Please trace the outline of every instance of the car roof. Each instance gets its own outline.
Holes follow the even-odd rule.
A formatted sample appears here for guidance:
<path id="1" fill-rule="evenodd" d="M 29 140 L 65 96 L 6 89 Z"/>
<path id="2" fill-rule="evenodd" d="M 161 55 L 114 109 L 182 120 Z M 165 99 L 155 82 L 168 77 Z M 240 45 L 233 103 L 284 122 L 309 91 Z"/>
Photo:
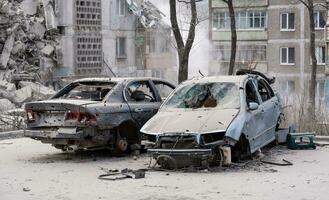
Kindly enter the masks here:
<path id="1" fill-rule="evenodd" d="M 115 82 L 121 82 L 135 80 L 150 80 L 161 81 L 165 81 L 162 79 L 151 77 L 113 77 L 109 78 L 105 77 L 94 77 L 90 78 L 86 78 L 78 79 L 72 82 L 96 82 L 94 81 L 101 82 L 110 82 L 108 81 Z"/>
<path id="2" fill-rule="evenodd" d="M 199 77 L 193 78 L 182 83 L 183 84 L 199 83 L 216 82 L 226 82 L 237 83 L 241 83 L 242 80 L 243 82 L 246 78 L 250 77 L 250 75 L 246 75 L 232 76 L 226 75 L 228 76 L 215 76 L 203 77 Z"/>

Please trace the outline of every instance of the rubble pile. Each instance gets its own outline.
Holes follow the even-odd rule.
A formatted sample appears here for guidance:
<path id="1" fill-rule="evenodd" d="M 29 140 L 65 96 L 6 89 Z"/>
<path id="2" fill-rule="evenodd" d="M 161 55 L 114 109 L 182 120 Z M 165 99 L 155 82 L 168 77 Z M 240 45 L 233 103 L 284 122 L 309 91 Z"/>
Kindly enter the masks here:
<path id="1" fill-rule="evenodd" d="M 59 47 L 59 41 L 60 39 L 56 19 L 56 9 L 53 0 L 0 0 L 0 105 L 0 131 L 1 129 L 1 122 L 6 119 L 4 123 L 8 123 L 11 119 L 10 113 L 18 114 L 15 112 L 7 112 L 12 109 L 19 108 L 27 101 L 43 99 L 53 95 L 54 91 L 44 86 L 50 84 L 53 69 L 57 66 L 57 62 L 60 50 Z"/>

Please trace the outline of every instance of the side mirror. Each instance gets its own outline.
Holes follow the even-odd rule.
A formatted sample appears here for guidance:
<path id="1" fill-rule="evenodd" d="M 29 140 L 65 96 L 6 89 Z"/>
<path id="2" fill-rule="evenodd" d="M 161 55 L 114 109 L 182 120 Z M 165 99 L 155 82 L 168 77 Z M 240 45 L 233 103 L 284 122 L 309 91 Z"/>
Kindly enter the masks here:
<path id="1" fill-rule="evenodd" d="M 255 110 L 257 110 L 259 106 L 258 103 L 254 102 L 250 102 L 249 105 L 249 109 L 250 111 Z"/>
<path id="2" fill-rule="evenodd" d="M 144 101 L 145 100 L 145 96 L 144 92 L 137 90 L 135 91 L 131 94 L 131 98 L 135 100 L 136 101 Z"/>

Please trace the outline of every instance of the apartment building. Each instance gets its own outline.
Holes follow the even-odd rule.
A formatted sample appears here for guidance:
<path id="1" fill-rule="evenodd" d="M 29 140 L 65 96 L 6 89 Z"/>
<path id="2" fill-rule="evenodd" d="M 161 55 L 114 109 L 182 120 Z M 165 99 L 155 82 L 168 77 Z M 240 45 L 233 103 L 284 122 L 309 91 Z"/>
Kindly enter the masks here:
<path id="1" fill-rule="evenodd" d="M 308 12 L 304 5 L 298 1 L 272 0 L 235 0 L 236 21 L 238 41 L 237 56 L 237 65 L 236 69 L 243 68 L 253 69 L 273 75 L 277 78 L 276 87 L 288 102 L 292 99 L 293 94 L 298 94 L 302 96 L 307 95 L 307 90 L 310 78 L 311 65 L 309 47 L 310 43 L 309 38 L 309 21 Z M 211 14 L 210 27 L 210 38 L 213 45 L 211 51 L 212 55 L 209 72 L 217 74 L 225 74 L 228 70 L 230 55 L 230 22 L 228 10 L 226 4 L 219 0 L 210 0 L 210 10 Z M 324 36 L 324 29 L 326 22 L 326 9 L 319 4 L 326 2 L 323 0 L 315 0 L 316 5 L 314 19 L 316 27 L 316 55 L 318 63 L 317 70 L 317 92 L 318 103 L 324 97 L 326 50 Z"/>
<path id="2" fill-rule="evenodd" d="M 62 35 L 61 40 L 61 45 L 62 57 L 60 61 L 60 65 L 54 72 L 55 79 L 66 77 L 74 78 L 92 76 L 135 76 L 153 76 L 165 78 L 169 77 L 171 80 L 175 81 L 177 76 L 176 63 L 176 54 L 173 48 L 169 45 L 172 39 L 170 31 L 170 27 L 162 22 L 161 12 L 149 2 L 144 0 L 58 0 L 56 2 L 58 27 Z"/>

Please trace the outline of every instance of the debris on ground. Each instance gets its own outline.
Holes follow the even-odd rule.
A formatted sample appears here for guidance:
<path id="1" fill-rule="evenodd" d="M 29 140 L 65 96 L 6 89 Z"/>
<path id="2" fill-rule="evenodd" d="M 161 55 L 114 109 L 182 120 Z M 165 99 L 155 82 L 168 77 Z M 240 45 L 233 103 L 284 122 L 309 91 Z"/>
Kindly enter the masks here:
<path id="1" fill-rule="evenodd" d="M 6 111 L 19 108 L 27 101 L 45 99 L 54 94 L 54 91 L 44 85 L 50 84 L 53 69 L 57 66 L 57 62 L 60 37 L 56 24 L 55 16 L 54 0 L 0 0 L 0 113 L 2 114 Z M 12 124 L 12 127 L 8 126 L 14 121 L 10 115 L 0 115 L 0 131 L 17 129 L 16 125 Z M 6 127 L 2 127 L 4 123 Z"/>
<path id="2" fill-rule="evenodd" d="M 127 178 L 134 179 L 138 179 L 145 178 L 145 169 L 132 170 L 127 168 L 120 171 L 116 169 L 114 170 L 107 170 L 103 168 L 100 169 L 107 172 L 106 173 L 106 174 L 99 175 L 98 178 L 102 180 L 109 180 L 113 181 L 127 179 Z"/>

